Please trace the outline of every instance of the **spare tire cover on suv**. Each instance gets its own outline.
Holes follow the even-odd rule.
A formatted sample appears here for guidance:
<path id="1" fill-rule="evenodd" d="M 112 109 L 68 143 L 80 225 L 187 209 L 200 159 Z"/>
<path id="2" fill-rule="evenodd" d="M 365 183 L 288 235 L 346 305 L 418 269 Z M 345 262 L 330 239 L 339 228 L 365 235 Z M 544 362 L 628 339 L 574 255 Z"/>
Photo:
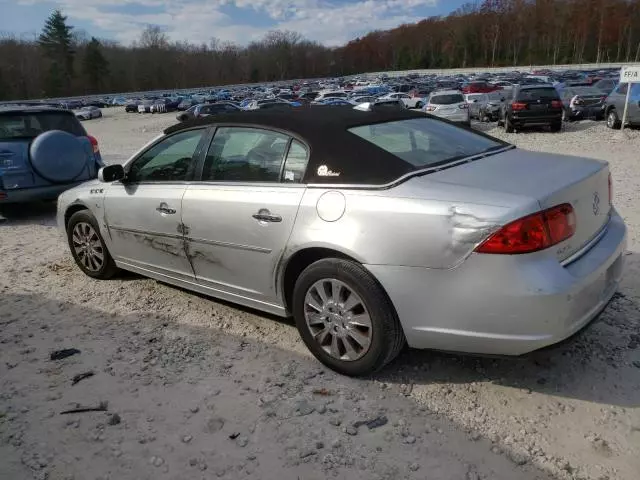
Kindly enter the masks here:
<path id="1" fill-rule="evenodd" d="M 78 177 L 86 167 L 90 153 L 79 137 L 60 130 L 52 130 L 44 133 L 35 138 L 30 147 L 30 162 L 35 172 L 46 180 L 55 183 L 63 183 L 72 181 Z"/>

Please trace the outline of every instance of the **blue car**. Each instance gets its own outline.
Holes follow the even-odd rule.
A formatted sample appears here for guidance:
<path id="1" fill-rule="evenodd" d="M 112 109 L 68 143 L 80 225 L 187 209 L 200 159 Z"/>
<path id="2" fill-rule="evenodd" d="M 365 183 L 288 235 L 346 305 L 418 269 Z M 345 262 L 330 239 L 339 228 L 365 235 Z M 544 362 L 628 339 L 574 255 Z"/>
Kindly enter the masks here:
<path id="1" fill-rule="evenodd" d="M 80 122 L 71 111 L 47 107 L 13 107 L 0 107 L 0 205 L 55 199 L 62 192 L 85 181 L 96 178 L 99 168 L 104 166 L 96 139 L 88 134 Z"/>

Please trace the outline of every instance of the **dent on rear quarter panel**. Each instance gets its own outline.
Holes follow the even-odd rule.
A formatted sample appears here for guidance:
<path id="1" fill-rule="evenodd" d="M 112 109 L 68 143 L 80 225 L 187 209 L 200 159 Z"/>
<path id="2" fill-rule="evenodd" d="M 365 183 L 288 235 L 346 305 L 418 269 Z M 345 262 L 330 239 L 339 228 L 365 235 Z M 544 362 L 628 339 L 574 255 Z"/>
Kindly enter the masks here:
<path id="1" fill-rule="evenodd" d="M 297 219 L 288 246 L 288 251 L 314 246 L 334 249 L 352 257 L 364 264 L 410 266 L 446 269 L 455 267 L 469 255 L 475 246 L 498 228 L 507 214 L 513 212 L 513 208 L 494 205 L 480 205 L 446 200 L 401 197 L 392 195 L 392 190 L 378 190 L 364 191 L 340 189 L 346 199 L 345 214 L 335 222 L 325 222 L 317 215 L 316 204 L 321 195 L 331 189 L 308 189 L 303 197 Z"/>

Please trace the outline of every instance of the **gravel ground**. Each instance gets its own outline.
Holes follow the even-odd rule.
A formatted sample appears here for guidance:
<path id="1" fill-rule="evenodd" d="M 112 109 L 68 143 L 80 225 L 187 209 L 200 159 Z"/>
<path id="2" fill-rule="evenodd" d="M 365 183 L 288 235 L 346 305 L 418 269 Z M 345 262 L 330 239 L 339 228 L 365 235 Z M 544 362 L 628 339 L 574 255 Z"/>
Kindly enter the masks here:
<path id="1" fill-rule="evenodd" d="M 0 231 L 0 455 L 0 478 L 97 479 L 198 478 L 348 478 L 511 479 L 556 478 L 636 480 L 640 469 L 640 263 L 637 256 L 640 219 L 638 210 L 640 131 L 629 131 L 625 137 L 607 130 L 601 122 L 570 123 L 559 135 L 538 131 L 508 134 L 486 123 L 475 127 L 528 149 L 609 159 L 614 177 L 615 202 L 630 228 L 626 273 L 620 292 L 598 321 L 580 335 L 564 344 L 517 359 L 489 359 L 410 350 L 373 379 L 357 380 L 340 377 L 318 365 L 306 351 L 291 323 L 218 302 L 130 274 L 110 282 L 91 281 L 76 269 L 54 224 L 54 208 L 49 205 L 8 210 Z M 103 119 L 86 122 L 87 130 L 98 138 L 106 161 L 122 161 L 173 121 L 175 116 L 126 114 L 120 109 L 109 109 Z M 60 415 L 61 411 L 79 406 L 96 406 L 105 401 L 107 411 Z M 74 346 L 82 352 L 63 360 L 50 361 L 49 352 Z M 383 418 L 389 422 L 373 429 L 355 422 Z M 72 385 L 73 376 L 87 372 L 95 374 Z"/>

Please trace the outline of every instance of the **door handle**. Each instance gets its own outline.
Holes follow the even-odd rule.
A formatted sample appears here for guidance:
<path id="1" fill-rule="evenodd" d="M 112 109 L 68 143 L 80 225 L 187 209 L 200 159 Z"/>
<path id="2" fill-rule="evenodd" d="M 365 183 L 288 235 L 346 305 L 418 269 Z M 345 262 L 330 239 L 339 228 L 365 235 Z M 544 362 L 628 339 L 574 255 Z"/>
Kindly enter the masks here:
<path id="1" fill-rule="evenodd" d="M 282 217 L 276 214 L 272 214 L 268 209 L 260 209 L 257 213 L 252 215 L 253 218 L 260 221 L 265 222 L 277 223 L 282 221 Z"/>
<path id="2" fill-rule="evenodd" d="M 176 209 L 171 208 L 164 202 L 162 202 L 156 209 L 159 213 L 171 215 L 176 213 Z"/>

